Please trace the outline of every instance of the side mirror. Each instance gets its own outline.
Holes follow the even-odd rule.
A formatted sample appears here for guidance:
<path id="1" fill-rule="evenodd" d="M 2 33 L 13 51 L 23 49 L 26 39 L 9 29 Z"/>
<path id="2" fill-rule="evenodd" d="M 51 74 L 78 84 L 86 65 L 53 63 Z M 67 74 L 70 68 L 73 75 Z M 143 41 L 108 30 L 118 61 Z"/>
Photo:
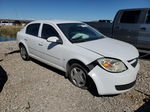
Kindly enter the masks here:
<path id="1" fill-rule="evenodd" d="M 57 37 L 55 36 L 54 36 L 47 38 L 48 43 L 49 42 L 52 42 L 62 44 L 62 40 L 61 40 Z"/>

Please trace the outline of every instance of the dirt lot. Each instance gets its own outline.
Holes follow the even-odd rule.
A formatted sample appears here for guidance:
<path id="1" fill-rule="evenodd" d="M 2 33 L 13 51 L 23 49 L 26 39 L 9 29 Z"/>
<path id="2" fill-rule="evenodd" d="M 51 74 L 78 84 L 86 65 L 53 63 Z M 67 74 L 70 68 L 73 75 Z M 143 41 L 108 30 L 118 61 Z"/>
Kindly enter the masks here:
<path id="1" fill-rule="evenodd" d="M 134 88 L 130 91 L 119 95 L 113 96 L 95 96 L 95 94 L 90 91 L 80 89 L 72 85 L 68 80 L 63 77 L 64 73 L 58 70 L 43 64 L 32 59 L 31 61 L 23 61 L 21 58 L 15 41 L 11 42 L 0 42 L 0 78 L 1 82 L 0 83 L 0 112 L 85 112 L 135 112 L 150 112 L 150 58 L 148 57 L 140 59 L 141 68 L 138 74 L 137 82 Z"/>

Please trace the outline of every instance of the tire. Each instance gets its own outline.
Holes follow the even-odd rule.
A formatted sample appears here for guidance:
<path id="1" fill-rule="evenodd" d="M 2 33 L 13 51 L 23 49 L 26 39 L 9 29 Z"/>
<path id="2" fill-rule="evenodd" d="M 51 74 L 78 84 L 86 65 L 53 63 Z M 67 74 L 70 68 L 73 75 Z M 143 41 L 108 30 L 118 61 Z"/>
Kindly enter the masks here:
<path id="1" fill-rule="evenodd" d="M 69 71 L 69 80 L 76 86 L 82 89 L 88 89 L 89 85 L 88 78 L 88 74 L 87 76 L 88 72 L 87 70 L 83 65 L 76 63 L 75 63 L 71 65 Z"/>
<path id="2" fill-rule="evenodd" d="M 29 60 L 29 56 L 26 49 L 24 45 L 21 45 L 20 48 L 20 54 L 23 60 L 27 60 L 25 61 Z"/>

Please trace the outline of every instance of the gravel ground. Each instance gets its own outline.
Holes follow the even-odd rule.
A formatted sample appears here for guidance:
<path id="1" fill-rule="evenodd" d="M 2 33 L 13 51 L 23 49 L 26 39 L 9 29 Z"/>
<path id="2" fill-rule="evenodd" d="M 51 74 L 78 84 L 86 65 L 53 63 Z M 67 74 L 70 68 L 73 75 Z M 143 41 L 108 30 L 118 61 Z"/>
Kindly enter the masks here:
<path id="1" fill-rule="evenodd" d="M 145 59 L 140 59 L 141 68 L 138 74 L 137 82 L 134 88 L 130 91 L 119 95 L 113 96 L 95 96 L 92 92 L 85 90 L 80 89 L 72 85 L 68 80 L 63 77 L 64 73 L 58 70 L 38 62 L 32 59 L 31 61 L 23 61 L 20 56 L 16 42 L 15 40 L 10 42 L 0 42 L 0 68 L 1 66 L 0 76 L 5 80 L 7 79 L 6 83 L 5 83 L 3 88 L 0 92 L 0 112 L 84 112 L 82 111 L 91 112 L 146 112 L 150 112 L 150 57 L 143 58 Z"/>

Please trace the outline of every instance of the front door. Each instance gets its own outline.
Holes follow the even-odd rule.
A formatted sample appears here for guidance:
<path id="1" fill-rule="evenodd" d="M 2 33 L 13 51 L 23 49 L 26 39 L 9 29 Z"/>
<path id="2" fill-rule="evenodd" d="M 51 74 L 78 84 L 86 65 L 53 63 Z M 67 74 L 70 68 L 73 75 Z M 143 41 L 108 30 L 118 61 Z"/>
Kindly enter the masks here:
<path id="1" fill-rule="evenodd" d="M 138 31 L 139 29 L 140 24 L 138 24 L 138 23 L 140 16 L 141 11 L 139 10 L 136 10 L 132 11 L 124 11 L 119 14 L 121 14 L 120 16 L 120 20 L 114 24 L 113 34 L 113 38 L 127 42 L 135 46 L 137 46 Z"/>
<path id="2" fill-rule="evenodd" d="M 63 55 L 62 55 L 64 51 L 64 49 L 63 44 L 60 44 L 52 42 L 48 42 L 47 39 L 48 38 L 54 36 L 58 37 L 60 38 L 59 34 L 54 28 L 54 27 L 48 24 L 43 24 L 41 34 L 41 46 L 43 55 L 43 59 L 47 61 L 54 66 L 58 67 L 56 68 L 64 69 L 60 67 L 64 66 L 63 65 Z"/>
<path id="3" fill-rule="evenodd" d="M 145 15 L 146 15 L 146 18 L 143 25 L 142 23 L 140 26 L 139 32 L 138 43 L 138 48 L 141 49 L 146 50 L 150 50 L 150 10 L 148 10 Z"/>

